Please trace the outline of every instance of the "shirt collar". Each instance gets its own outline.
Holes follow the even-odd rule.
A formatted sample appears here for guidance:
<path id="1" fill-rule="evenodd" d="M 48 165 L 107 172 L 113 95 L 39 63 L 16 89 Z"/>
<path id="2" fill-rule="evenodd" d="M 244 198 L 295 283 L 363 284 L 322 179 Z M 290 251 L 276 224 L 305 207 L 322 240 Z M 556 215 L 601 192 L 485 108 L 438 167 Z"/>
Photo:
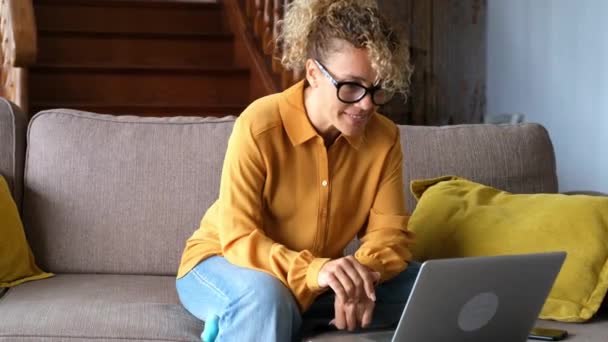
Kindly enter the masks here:
<path id="1" fill-rule="evenodd" d="M 280 115 L 287 133 L 291 141 L 294 146 L 301 144 L 319 135 L 308 119 L 304 105 L 304 93 L 305 81 L 302 80 L 282 92 L 279 104 Z M 365 139 L 365 133 L 358 136 L 345 136 L 341 134 L 336 140 L 342 137 L 354 148 L 358 150 Z"/>
<path id="2" fill-rule="evenodd" d="M 367 126 L 363 134 L 356 136 L 345 136 L 341 134 L 340 136 L 344 137 L 347 141 L 355 150 L 359 150 L 362 144 L 365 140 L 365 134 L 367 130 Z M 374 115 L 376 114 L 371 114 Z"/>
<path id="3" fill-rule="evenodd" d="M 310 139 L 318 135 L 316 131 L 310 122 L 307 116 L 304 105 L 304 81 L 300 81 L 282 92 L 279 107 L 280 115 L 287 133 L 293 145 L 295 146 L 305 142 Z"/>

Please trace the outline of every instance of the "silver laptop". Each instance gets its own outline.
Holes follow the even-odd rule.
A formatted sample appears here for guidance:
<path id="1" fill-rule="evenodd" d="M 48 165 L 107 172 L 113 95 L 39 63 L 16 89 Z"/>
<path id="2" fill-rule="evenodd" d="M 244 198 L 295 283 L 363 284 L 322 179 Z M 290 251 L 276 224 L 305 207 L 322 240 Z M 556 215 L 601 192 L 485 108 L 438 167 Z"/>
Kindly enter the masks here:
<path id="1" fill-rule="evenodd" d="M 566 257 L 566 252 L 549 253 L 433 260 L 423 263 L 397 327 L 395 331 L 372 332 L 355 334 L 342 332 L 317 337 L 310 340 L 316 342 L 345 342 L 349 341 L 406 342 L 520 342 L 525 341 L 539 314 Z"/>

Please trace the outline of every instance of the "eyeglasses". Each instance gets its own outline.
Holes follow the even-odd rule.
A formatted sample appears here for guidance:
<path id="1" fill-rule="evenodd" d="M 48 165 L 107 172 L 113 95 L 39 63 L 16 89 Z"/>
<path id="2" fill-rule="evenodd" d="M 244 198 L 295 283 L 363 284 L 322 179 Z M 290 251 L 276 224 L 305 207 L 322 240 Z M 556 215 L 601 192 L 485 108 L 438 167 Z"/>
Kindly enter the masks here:
<path id="1" fill-rule="evenodd" d="M 322 64 L 318 60 L 313 60 L 323 74 L 337 89 L 337 97 L 341 102 L 350 104 L 355 103 L 360 101 L 369 93 L 374 104 L 379 106 L 388 103 L 393 96 L 395 94 L 377 85 L 368 88 L 356 82 L 349 81 L 341 82 L 336 81 Z"/>

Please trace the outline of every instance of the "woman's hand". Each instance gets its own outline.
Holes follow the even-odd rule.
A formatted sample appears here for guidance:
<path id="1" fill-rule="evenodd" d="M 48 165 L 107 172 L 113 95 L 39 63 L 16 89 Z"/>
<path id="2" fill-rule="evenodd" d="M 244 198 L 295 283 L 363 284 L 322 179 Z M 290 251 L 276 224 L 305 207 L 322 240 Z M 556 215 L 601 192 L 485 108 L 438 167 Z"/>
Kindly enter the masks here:
<path id="1" fill-rule="evenodd" d="M 334 303 L 335 317 L 330 323 L 340 330 L 347 329 L 351 331 L 355 330 L 358 326 L 364 328 L 369 326 L 372 320 L 374 307 L 375 307 L 375 302 L 365 296 L 360 302 L 351 301 L 349 302 L 344 302 L 337 296 Z"/>
<path id="2" fill-rule="evenodd" d="M 327 262 L 321 269 L 318 276 L 318 283 L 320 287 L 325 287 L 329 286 L 335 293 L 337 298 L 340 298 L 342 303 L 353 302 L 363 302 L 363 297 L 373 302 L 376 299 L 374 286 L 376 281 L 380 279 L 380 274 L 359 263 L 352 255 Z"/>

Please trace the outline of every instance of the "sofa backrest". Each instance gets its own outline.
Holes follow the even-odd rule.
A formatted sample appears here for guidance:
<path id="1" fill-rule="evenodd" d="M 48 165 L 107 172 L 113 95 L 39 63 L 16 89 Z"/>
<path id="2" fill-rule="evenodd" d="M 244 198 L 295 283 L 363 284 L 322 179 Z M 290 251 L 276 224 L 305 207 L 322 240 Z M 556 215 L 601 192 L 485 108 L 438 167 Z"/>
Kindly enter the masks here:
<path id="1" fill-rule="evenodd" d="M 206 210 L 217 197 L 224 154 L 234 118 L 215 119 L 191 117 L 159 118 L 119 117 L 66 110 L 50 110 L 38 114 L 31 121 L 28 134 L 28 150 L 26 159 L 23 215 L 27 235 L 38 262 L 45 269 L 52 272 L 82 272 L 174 275 L 186 240 L 193 233 Z M 471 125 L 440 128 L 432 127 L 401 126 L 405 165 L 404 172 L 406 187 L 410 179 L 456 174 L 515 192 L 553 192 L 557 190 L 553 151 L 547 132 L 539 125 L 526 124 L 514 126 Z M 408 190 L 408 205 L 412 210 L 414 203 Z"/>
<path id="2" fill-rule="evenodd" d="M 21 208 L 21 204 L 23 181 L 23 173 L 25 149 L 25 142 L 27 119 L 26 114 L 17 106 L 3 98 L 0 98 L 0 174 L 6 179 L 14 199 L 18 207 Z"/>
<path id="3" fill-rule="evenodd" d="M 203 214 L 218 195 L 220 174 L 228 138 L 233 125 L 233 119 L 199 118 L 195 117 L 153 118 L 102 115 L 68 110 L 49 110 L 37 114 L 31 121 L 28 133 L 28 148 L 25 170 L 25 185 L 23 218 L 28 238 L 38 262 L 46 271 L 74 273 L 88 272 L 168 275 L 175 273 L 186 240 L 198 226 Z"/>
<path id="4" fill-rule="evenodd" d="M 431 178 L 446 175 L 457 175 L 484 184 L 515 193 L 554 193 L 558 191 L 555 156 L 549 135 L 545 128 L 535 122 L 510 125 L 500 125 L 484 124 L 444 126 L 440 127 L 418 126 L 400 126 L 404 160 L 404 181 L 406 188 L 406 199 L 408 208 L 412 213 L 416 201 L 409 190 L 409 180 Z"/>

